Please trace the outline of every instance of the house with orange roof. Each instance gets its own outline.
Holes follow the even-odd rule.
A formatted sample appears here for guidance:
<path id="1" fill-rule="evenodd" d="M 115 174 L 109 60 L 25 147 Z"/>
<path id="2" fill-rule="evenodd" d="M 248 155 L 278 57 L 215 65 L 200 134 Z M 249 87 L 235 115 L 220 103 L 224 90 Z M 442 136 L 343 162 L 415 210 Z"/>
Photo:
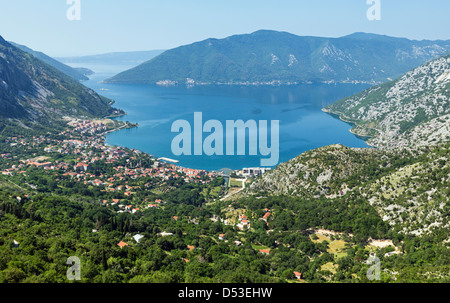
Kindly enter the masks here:
<path id="1" fill-rule="evenodd" d="M 239 218 L 241 220 L 246 220 L 247 218 L 247 216 L 245 215 L 240 215 Z"/>
<path id="2" fill-rule="evenodd" d="M 82 163 L 78 163 L 78 164 L 74 166 L 74 170 L 76 171 L 81 170 L 87 171 L 90 167 L 90 165 L 88 164 Z"/>
<path id="3" fill-rule="evenodd" d="M 128 246 L 130 245 L 122 241 L 120 241 L 117 245 L 121 248 L 126 247 L 124 246 Z"/>

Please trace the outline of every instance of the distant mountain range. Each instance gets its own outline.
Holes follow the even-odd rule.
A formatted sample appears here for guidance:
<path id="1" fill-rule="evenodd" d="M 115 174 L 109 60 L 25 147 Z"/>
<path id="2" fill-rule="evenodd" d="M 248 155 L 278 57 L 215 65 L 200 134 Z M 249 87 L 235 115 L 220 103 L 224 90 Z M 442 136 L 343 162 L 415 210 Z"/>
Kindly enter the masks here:
<path id="1" fill-rule="evenodd" d="M 113 101 L 99 95 L 62 72 L 27 52 L 21 50 L 6 41 L 0 36 L 0 118 L 13 119 L 21 119 L 31 121 L 40 121 L 44 122 L 59 119 L 64 116 L 77 117 L 103 117 L 114 113 L 116 109 L 112 108 Z"/>
<path id="2" fill-rule="evenodd" d="M 38 59 L 46 63 L 78 81 L 84 81 L 90 79 L 86 76 L 93 72 L 86 69 L 79 69 L 73 68 L 41 52 L 36 51 L 23 45 L 18 44 L 13 42 L 8 42 L 15 46 L 23 51 L 28 53 L 32 55 Z"/>
<path id="3" fill-rule="evenodd" d="M 145 63 L 117 75 L 104 81 L 110 83 L 135 83 L 169 85 L 186 84 L 190 85 L 221 84 L 243 84 L 247 85 L 276 84 L 287 84 L 307 82 L 353 82 L 380 83 L 397 77 L 429 60 L 447 54 L 450 49 L 450 41 L 418 41 L 372 34 L 358 33 L 339 38 L 303 37 L 284 32 L 261 30 L 251 34 L 237 35 L 222 39 L 210 39 L 166 51 Z"/>
<path id="4" fill-rule="evenodd" d="M 136 66 L 149 60 L 150 60 L 164 52 L 164 50 L 152 50 L 150 51 L 121 52 L 118 52 L 88 56 L 68 57 L 55 58 L 63 63 L 70 64 L 74 63 L 93 64 L 118 65 L 123 65 Z"/>

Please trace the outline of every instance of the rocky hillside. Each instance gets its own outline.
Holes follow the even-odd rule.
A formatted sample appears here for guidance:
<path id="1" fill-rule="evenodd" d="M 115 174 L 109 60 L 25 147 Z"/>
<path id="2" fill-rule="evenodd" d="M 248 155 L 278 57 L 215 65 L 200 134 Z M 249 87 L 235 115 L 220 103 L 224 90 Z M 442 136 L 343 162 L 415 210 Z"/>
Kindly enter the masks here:
<path id="1" fill-rule="evenodd" d="M 406 150 L 392 151 L 386 151 L 374 149 L 357 149 L 349 148 L 339 145 L 328 146 L 307 152 L 283 164 L 254 181 L 247 190 L 245 196 L 288 196 L 301 197 L 306 200 L 315 199 L 327 199 L 331 201 L 338 199 L 346 199 L 350 201 L 361 200 L 368 201 L 374 208 L 382 219 L 399 232 L 405 234 L 423 235 L 432 233 L 435 228 L 449 228 L 449 213 L 450 181 L 449 144 L 437 147 L 421 149 L 412 154 Z"/>
<path id="2" fill-rule="evenodd" d="M 388 156 L 387 152 L 374 149 L 358 149 L 350 148 L 340 145 L 331 145 L 306 152 L 295 158 L 287 162 L 281 164 L 275 169 L 264 174 L 262 178 L 256 179 L 249 188 L 249 192 L 264 195 L 282 195 L 299 196 L 309 198 L 317 198 L 324 197 L 333 198 L 344 194 L 348 191 L 356 188 L 375 177 L 389 170 L 392 165 L 392 162 L 408 154 L 404 153 L 398 154 L 394 159 Z"/>
<path id="3" fill-rule="evenodd" d="M 303 37 L 284 32 L 262 30 L 251 34 L 237 35 L 222 39 L 210 39 L 169 50 L 149 61 L 107 80 L 111 83 L 139 83 L 169 85 L 241 84 L 250 85 L 272 85 L 308 82 L 358 82 L 375 83 L 398 77 L 413 68 L 431 59 L 447 53 L 450 49 L 450 41 L 415 41 L 378 35 L 359 33 L 339 38 Z"/>
<path id="4" fill-rule="evenodd" d="M 73 68 L 52 58 L 41 52 L 36 51 L 25 46 L 11 42 L 10 43 L 14 46 L 32 55 L 38 59 L 57 69 L 62 72 L 76 80 L 80 81 L 84 81 L 90 79 L 85 75 L 90 72 L 87 70 L 81 70 Z"/>
<path id="5" fill-rule="evenodd" d="M 339 101 L 329 106 L 324 111 L 338 115 L 343 120 L 355 124 L 352 132 L 360 136 L 369 137 L 368 143 L 379 148 L 392 149 L 403 147 L 427 146 L 431 144 L 437 144 L 450 141 L 450 56 L 447 55 L 431 61 L 405 74 L 397 80 L 374 87 L 354 96 Z"/>
<path id="6" fill-rule="evenodd" d="M 63 73 L 31 55 L 10 44 L 0 37 L 0 118 L 18 118 L 30 121 L 45 121 L 58 119 L 64 116 L 81 117 L 96 117 L 105 116 L 113 113 L 115 109 L 111 107 L 113 101 L 103 97 Z"/>

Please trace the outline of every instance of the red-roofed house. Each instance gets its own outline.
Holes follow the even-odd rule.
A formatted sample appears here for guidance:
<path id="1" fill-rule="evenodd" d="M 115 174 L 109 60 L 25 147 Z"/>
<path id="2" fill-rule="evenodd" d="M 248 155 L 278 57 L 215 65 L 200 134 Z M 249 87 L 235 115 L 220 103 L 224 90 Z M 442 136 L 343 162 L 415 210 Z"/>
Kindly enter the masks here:
<path id="1" fill-rule="evenodd" d="M 130 245 L 122 241 L 120 241 L 117 245 L 122 248 L 126 246 L 128 246 Z"/>

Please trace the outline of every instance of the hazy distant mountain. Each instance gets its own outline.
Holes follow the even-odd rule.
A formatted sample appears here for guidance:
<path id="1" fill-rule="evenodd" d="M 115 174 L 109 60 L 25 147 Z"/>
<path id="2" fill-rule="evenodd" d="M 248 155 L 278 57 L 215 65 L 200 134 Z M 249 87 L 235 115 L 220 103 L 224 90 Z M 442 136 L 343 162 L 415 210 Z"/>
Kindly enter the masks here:
<path id="1" fill-rule="evenodd" d="M 35 121 L 51 121 L 65 116 L 80 117 L 96 117 L 109 115 L 115 111 L 111 106 L 113 101 L 101 96 L 55 68 L 7 42 L 0 35 L 0 118 L 20 118 Z"/>
<path id="2" fill-rule="evenodd" d="M 35 51 L 23 45 L 18 44 L 13 42 L 8 42 L 11 43 L 11 44 L 28 53 L 50 65 L 76 80 L 83 81 L 88 80 L 88 77 L 86 75 L 86 69 L 84 72 L 80 72 L 80 71 L 62 63 L 57 60 L 56 60 L 41 52 Z"/>
<path id="3" fill-rule="evenodd" d="M 431 59 L 447 53 L 450 49 L 450 41 L 418 41 L 371 34 L 357 33 L 339 38 L 303 37 L 284 32 L 262 30 L 251 34 L 237 35 L 222 39 L 210 39 L 169 50 L 153 59 L 127 71 L 121 73 L 106 81 L 112 83 L 183 84 L 239 84 L 248 82 L 248 84 L 301 82 L 317 81 L 322 82 L 346 82 L 355 81 L 372 83 L 385 81 L 389 78 L 397 77 L 411 69 Z"/>
<path id="4" fill-rule="evenodd" d="M 71 57 L 62 57 L 57 59 L 65 63 L 87 63 L 94 64 L 117 65 L 126 65 L 135 66 L 152 59 L 157 56 L 164 52 L 164 50 L 154 50 L 150 51 L 123 52 L 118 52 L 103 54 L 87 56 Z"/>

